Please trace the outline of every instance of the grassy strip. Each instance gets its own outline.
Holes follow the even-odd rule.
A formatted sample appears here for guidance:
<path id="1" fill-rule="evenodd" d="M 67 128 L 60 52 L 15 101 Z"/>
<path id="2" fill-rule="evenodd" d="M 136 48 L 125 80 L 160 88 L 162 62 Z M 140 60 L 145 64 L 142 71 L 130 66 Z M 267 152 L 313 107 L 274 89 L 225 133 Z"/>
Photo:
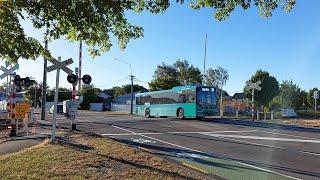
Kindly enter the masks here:
<path id="1" fill-rule="evenodd" d="M 167 161 L 154 156 L 148 153 L 140 151 L 117 142 L 113 140 L 79 133 L 74 134 L 68 134 L 66 138 L 62 139 L 55 144 L 45 143 L 31 149 L 7 156 L 0 156 L 0 179 L 89 179 L 206 179 L 205 175 L 191 170 L 179 165 L 170 163 Z"/>

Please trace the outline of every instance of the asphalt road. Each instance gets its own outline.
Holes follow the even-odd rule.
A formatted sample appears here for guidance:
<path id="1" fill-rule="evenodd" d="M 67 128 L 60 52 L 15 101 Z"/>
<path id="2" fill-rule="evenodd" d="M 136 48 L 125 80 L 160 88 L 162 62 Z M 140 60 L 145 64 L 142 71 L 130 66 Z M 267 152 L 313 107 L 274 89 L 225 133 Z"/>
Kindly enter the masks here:
<path id="1" fill-rule="evenodd" d="M 146 150 L 180 162 L 195 169 L 207 173 L 211 173 L 229 179 L 320 179 L 320 129 L 297 128 L 293 126 L 273 125 L 258 122 L 254 123 L 249 121 L 208 119 L 204 121 L 194 120 L 184 120 L 168 118 L 154 118 L 148 119 L 141 117 L 136 117 L 120 115 L 107 115 L 106 113 L 86 112 L 80 112 L 77 117 L 78 121 L 77 129 L 87 132 L 91 132 L 115 139 L 126 144 L 134 145 Z"/>

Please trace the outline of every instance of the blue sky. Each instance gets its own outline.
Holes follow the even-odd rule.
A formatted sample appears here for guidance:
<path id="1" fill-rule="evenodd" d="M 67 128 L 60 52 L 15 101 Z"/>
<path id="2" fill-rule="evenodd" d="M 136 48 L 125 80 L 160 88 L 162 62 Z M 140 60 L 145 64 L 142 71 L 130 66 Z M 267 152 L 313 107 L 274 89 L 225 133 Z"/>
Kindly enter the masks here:
<path id="1" fill-rule="evenodd" d="M 246 80 L 259 69 L 267 70 L 280 81 L 291 79 L 304 89 L 308 89 L 319 86 L 319 81 L 317 76 L 320 65 L 320 32 L 319 13 L 320 1 L 315 0 L 309 1 L 298 1 L 291 13 L 285 13 L 280 9 L 274 12 L 274 16 L 269 19 L 260 17 L 257 8 L 253 7 L 249 10 L 236 9 L 226 21 L 219 22 L 213 18 L 213 9 L 193 10 L 186 5 L 173 4 L 165 13 L 156 15 L 145 13 L 136 14 L 128 13 L 128 17 L 132 23 L 144 27 L 144 37 L 130 42 L 125 50 L 121 52 L 115 39 L 114 44 L 110 51 L 92 60 L 84 50 L 83 72 L 92 76 L 94 85 L 103 89 L 129 83 L 128 75 L 130 71 L 128 65 L 114 60 L 116 58 L 132 63 L 133 73 L 138 79 L 137 83 L 146 86 L 146 82 L 150 81 L 157 64 L 164 62 L 169 64 L 173 63 L 178 59 L 184 59 L 203 70 L 204 44 L 205 34 L 208 33 L 207 56 L 207 67 L 222 66 L 228 70 L 230 78 L 225 88 L 231 94 L 242 90 Z M 72 44 L 62 39 L 49 43 L 49 49 L 55 57 L 60 56 L 64 59 L 71 58 L 75 59 L 75 64 L 70 66 L 73 70 L 78 64 L 78 44 Z M 41 58 L 35 61 L 20 60 L 20 76 L 31 76 L 42 82 L 43 59 Z M 31 36 L 42 40 L 43 30 L 34 30 L 29 22 L 23 22 L 26 33 Z M 50 87 L 54 87 L 55 73 L 51 71 L 48 75 L 48 82 Z M 66 74 L 62 73 L 60 83 L 64 87 L 70 87 L 66 80 Z"/>

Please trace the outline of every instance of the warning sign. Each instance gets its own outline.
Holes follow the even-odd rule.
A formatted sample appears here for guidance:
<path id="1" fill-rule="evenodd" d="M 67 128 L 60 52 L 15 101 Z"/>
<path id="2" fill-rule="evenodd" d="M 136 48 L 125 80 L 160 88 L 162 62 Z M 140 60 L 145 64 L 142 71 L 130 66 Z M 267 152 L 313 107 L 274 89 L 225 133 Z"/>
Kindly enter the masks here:
<path id="1" fill-rule="evenodd" d="M 24 116 L 30 112 L 30 104 L 28 103 L 18 103 L 16 106 L 15 111 L 15 115 L 16 119 L 22 119 L 26 117 Z"/>

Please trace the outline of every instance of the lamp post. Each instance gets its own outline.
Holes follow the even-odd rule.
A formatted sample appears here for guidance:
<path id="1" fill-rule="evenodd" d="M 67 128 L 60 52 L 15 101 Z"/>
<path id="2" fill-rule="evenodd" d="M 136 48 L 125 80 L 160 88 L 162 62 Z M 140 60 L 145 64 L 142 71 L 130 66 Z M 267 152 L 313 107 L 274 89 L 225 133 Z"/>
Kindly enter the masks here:
<path id="1" fill-rule="evenodd" d="M 133 81 L 134 77 L 132 73 L 132 69 L 131 64 L 122 60 L 116 59 L 114 60 L 116 60 L 126 64 L 129 65 L 130 71 L 131 88 L 131 101 L 130 110 L 130 114 L 133 114 L 133 101 L 134 97 L 133 92 Z"/>

